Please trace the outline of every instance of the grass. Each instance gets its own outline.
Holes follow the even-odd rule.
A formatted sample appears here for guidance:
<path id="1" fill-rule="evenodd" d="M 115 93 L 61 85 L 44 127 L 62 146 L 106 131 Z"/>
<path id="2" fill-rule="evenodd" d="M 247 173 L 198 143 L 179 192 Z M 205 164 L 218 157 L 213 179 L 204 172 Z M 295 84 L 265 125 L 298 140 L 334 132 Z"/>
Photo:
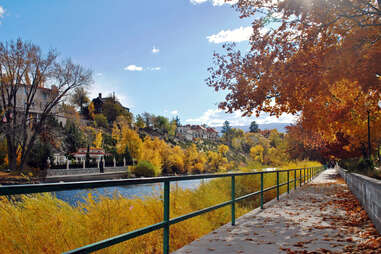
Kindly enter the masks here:
<path id="1" fill-rule="evenodd" d="M 159 192 L 152 196 L 142 198 L 124 198 L 117 194 L 112 197 L 101 196 L 97 202 L 90 193 L 84 202 L 80 203 L 76 207 L 70 205 L 50 194 L 21 195 L 11 199 L 0 197 L 0 253 L 59 253 L 150 225 L 162 221 L 163 215 L 162 193 Z M 230 199 L 230 178 L 218 178 L 201 184 L 197 189 L 192 190 L 175 187 L 171 188 L 170 217 L 174 218 L 200 209 L 212 206 Z M 170 246 L 172 251 L 177 249 L 229 222 L 231 217 L 229 206 L 193 218 L 174 225 L 170 227 Z M 162 229 L 108 248 L 96 253 L 162 253 Z M 260 190 L 260 175 L 236 177 L 236 197 Z M 238 217 L 259 206 L 259 196 L 257 196 L 237 203 L 236 216 Z M 276 173 L 265 174 L 264 181 L 264 188 L 272 186 L 276 183 Z M 265 202 L 272 199 L 276 196 L 276 189 L 264 193 Z M 280 177 L 280 183 L 286 182 L 288 174 L 281 172 Z M 284 186 L 280 189 L 281 194 L 286 191 L 288 187 Z M 293 172 L 290 172 L 290 179 L 294 179 Z"/>

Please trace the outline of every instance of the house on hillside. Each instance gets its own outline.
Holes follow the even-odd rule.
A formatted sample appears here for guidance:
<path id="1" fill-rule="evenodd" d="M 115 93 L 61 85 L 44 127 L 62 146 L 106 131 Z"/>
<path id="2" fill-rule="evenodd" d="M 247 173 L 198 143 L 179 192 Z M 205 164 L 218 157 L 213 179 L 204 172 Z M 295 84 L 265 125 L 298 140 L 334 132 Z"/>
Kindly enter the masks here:
<path id="1" fill-rule="evenodd" d="M 114 104 L 118 104 L 125 110 L 129 112 L 130 112 L 130 109 L 128 107 L 124 107 L 117 99 L 116 100 L 115 93 L 112 94 L 112 96 L 106 97 L 102 97 L 102 93 L 99 93 L 98 97 L 97 97 L 91 100 L 94 106 L 95 112 L 96 114 L 101 113 L 103 113 L 103 108 L 105 103 L 110 102 Z"/>
<path id="2" fill-rule="evenodd" d="M 181 126 L 177 127 L 176 131 L 176 135 L 181 138 L 183 138 L 189 141 L 191 141 L 197 138 L 207 140 L 216 140 L 218 137 L 218 133 L 214 128 L 206 127 L 199 125 L 184 125 L 186 126 Z"/>
<path id="3" fill-rule="evenodd" d="M 36 88 L 36 93 L 35 91 L 33 102 L 30 106 L 29 111 L 29 118 L 32 122 L 38 120 L 43 112 L 47 104 L 51 102 L 57 95 L 58 91 L 57 87 L 53 85 L 51 88 L 46 88 L 42 86 Z M 21 85 L 17 92 L 16 97 L 16 108 L 17 112 L 25 112 L 27 105 L 27 95 L 29 92 L 30 86 L 26 85 Z M 60 114 L 58 104 L 51 109 L 50 114 L 61 124 L 65 125 L 66 119 L 63 114 Z M 3 107 L 1 99 L 0 101 L 0 108 Z M 4 117 L 2 121 L 6 120 Z"/>
<path id="4" fill-rule="evenodd" d="M 92 102 L 94 106 L 95 113 L 102 113 L 103 106 L 104 102 L 102 96 L 102 95 L 103 94 L 99 93 L 98 97 L 94 98 L 92 101 Z"/>

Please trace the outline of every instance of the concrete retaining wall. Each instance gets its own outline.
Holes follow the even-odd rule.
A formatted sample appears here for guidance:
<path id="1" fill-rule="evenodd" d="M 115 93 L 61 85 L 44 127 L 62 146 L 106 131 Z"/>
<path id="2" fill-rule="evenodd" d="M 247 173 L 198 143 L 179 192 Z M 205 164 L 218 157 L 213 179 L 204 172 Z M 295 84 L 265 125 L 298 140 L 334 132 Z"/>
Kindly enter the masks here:
<path id="1" fill-rule="evenodd" d="M 78 168 L 76 169 L 48 169 L 47 172 L 47 176 L 62 176 L 69 175 L 88 174 L 93 174 L 100 173 L 100 169 L 98 168 Z M 104 168 L 104 173 L 109 173 L 120 172 L 124 171 L 127 172 L 128 168 L 126 167 L 106 167 L 108 168 Z"/>
<path id="2" fill-rule="evenodd" d="M 339 168 L 339 173 L 344 179 L 352 193 L 355 195 L 360 202 L 375 226 L 378 232 L 381 233 L 381 180 L 379 180 L 362 175 L 354 173 L 350 173 L 346 170 Z"/>

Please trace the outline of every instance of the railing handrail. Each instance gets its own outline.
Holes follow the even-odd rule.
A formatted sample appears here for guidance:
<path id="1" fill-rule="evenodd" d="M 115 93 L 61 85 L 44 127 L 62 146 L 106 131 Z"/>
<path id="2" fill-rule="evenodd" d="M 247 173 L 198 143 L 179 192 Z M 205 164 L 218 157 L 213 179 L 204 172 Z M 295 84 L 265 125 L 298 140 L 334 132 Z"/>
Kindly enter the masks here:
<path id="1" fill-rule="evenodd" d="M 39 193 L 71 190 L 86 189 L 121 186 L 145 184 L 156 183 L 163 183 L 167 181 L 171 182 L 191 180 L 205 179 L 237 176 L 254 175 L 264 173 L 264 174 L 300 170 L 305 168 L 297 168 L 295 169 L 291 169 L 268 171 L 243 172 L 233 173 L 200 174 L 194 175 L 177 176 L 155 177 L 132 178 L 128 179 L 120 179 L 104 180 L 90 181 L 68 182 L 49 183 L 39 184 L 4 185 L 0 186 L 0 196 L 8 195 L 25 194 Z M 312 168 L 320 168 L 318 167 L 309 167 Z"/>
<path id="2" fill-rule="evenodd" d="M 320 172 L 325 167 L 310 167 L 306 168 L 288 169 L 282 170 L 233 173 L 209 174 L 204 174 L 184 176 L 176 176 L 126 179 L 77 182 L 38 184 L 30 184 L 6 186 L 0 186 L 0 196 L 8 195 L 27 194 L 71 190 L 96 188 L 155 183 L 164 183 L 164 189 L 163 201 L 164 205 L 164 218 L 161 222 L 142 228 L 94 243 L 66 252 L 67 253 L 87 253 L 103 249 L 122 242 L 151 232 L 162 228 L 164 229 L 163 240 L 163 254 L 169 254 L 169 226 L 180 222 L 231 204 L 232 225 L 235 225 L 235 202 L 260 194 L 260 207 L 263 209 L 264 198 L 263 193 L 276 188 L 276 196 L 279 201 L 280 187 L 287 184 L 287 193 L 289 193 L 290 188 L 290 183 L 294 183 L 294 189 L 296 189 L 296 183 L 298 179 L 300 185 L 312 180 L 313 176 Z M 170 200 L 170 183 L 180 181 L 217 178 L 231 177 L 231 200 L 184 215 L 174 218 L 169 218 Z M 246 176 L 248 175 L 261 175 L 261 182 L 260 191 L 249 193 L 239 197 L 235 197 L 235 176 Z M 264 182 L 263 175 L 276 173 L 276 185 L 271 186 L 264 189 Z M 287 182 L 279 183 L 279 177 L 280 173 L 284 173 L 287 172 Z M 294 179 L 290 181 L 289 174 L 288 173 L 294 171 Z M 300 171 L 298 178 L 296 176 L 296 171 Z"/>

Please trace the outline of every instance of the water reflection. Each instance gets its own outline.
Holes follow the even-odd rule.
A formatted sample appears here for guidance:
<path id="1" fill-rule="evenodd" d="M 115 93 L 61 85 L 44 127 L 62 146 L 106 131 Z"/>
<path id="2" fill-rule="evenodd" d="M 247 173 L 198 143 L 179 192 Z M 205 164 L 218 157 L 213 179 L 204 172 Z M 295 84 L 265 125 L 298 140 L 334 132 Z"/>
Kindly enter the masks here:
<path id="1" fill-rule="evenodd" d="M 163 187 L 163 183 L 154 183 L 152 184 L 145 184 L 124 186 L 112 187 L 99 188 L 93 189 L 77 190 L 63 191 L 54 192 L 56 197 L 68 203 L 73 206 L 76 206 L 78 202 L 84 202 L 90 192 L 95 200 L 99 199 L 99 196 L 103 196 L 112 197 L 115 195 L 120 195 L 127 198 L 142 198 L 156 194 L 158 194 L 162 191 Z M 199 187 L 203 182 L 207 182 L 208 180 L 201 179 L 203 180 L 193 180 L 185 181 L 171 182 L 171 189 L 179 188 L 186 189 L 195 189 Z"/>

